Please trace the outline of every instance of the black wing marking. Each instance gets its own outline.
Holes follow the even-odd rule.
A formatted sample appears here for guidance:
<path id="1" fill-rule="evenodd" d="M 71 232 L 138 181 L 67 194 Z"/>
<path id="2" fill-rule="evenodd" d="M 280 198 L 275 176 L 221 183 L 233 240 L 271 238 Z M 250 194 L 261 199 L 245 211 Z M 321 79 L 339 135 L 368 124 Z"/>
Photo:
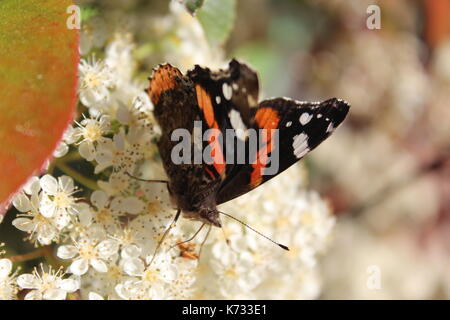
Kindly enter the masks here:
<path id="1" fill-rule="evenodd" d="M 273 139 L 273 147 L 266 151 L 270 162 L 265 165 L 257 162 L 253 164 L 249 163 L 237 165 L 227 174 L 227 178 L 223 181 L 217 195 L 217 204 L 221 204 L 237 197 L 253 189 L 274 177 L 298 161 L 328 137 L 344 120 L 349 110 L 349 104 L 345 101 L 334 98 L 319 103 L 301 102 L 283 98 L 277 98 L 262 101 L 259 106 L 253 113 L 255 120 L 254 129 L 266 128 L 276 124 L 278 139 Z M 264 149 L 264 144 L 258 147 L 259 151 Z M 246 159 L 254 160 L 256 156 L 251 156 Z M 246 151 L 250 150 L 247 145 Z M 259 156 L 264 155 L 263 151 Z"/>

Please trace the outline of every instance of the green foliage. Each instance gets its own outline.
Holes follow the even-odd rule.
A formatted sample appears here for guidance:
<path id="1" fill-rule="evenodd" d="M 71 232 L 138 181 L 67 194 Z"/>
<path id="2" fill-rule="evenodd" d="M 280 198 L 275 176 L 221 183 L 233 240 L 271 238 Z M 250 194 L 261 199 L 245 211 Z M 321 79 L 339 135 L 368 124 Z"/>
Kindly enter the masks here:
<path id="1" fill-rule="evenodd" d="M 86 21 L 93 17 L 97 16 L 99 13 L 98 9 L 96 7 L 88 6 L 84 6 L 82 7 L 81 8 L 81 22 L 85 22 Z"/>
<path id="2" fill-rule="evenodd" d="M 197 11 L 197 17 L 204 29 L 208 40 L 213 45 L 221 45 L 225 43 L 231 33 L 236 17 L 236 0 L 205 0 L 202 8 Z"/>
<path id="3" fill-rule="evenodd" d="M 197 10 L 201 8 L 204 2 L 204 0 L 186 0 L 183 2 L 187 10 L 193 15 L 195 14 Z"/>

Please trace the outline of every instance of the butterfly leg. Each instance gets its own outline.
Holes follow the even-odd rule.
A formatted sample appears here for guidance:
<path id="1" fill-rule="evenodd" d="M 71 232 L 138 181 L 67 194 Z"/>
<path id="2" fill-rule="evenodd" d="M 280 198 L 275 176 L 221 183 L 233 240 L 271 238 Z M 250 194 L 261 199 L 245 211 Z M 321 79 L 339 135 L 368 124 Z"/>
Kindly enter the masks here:
<path id="1" fill-rule="evenodd" d="M 156 183 L 163 183 L 168 184 L 169 181 L 165 180 L 160 180 L 156 179 L 158 180 L 153 179 L 149 180 L 136 177 L 127 172 L 125 172 L 128 176 L 139 181 L 145 182 Z"/>
<path id="2" fill-rule="evenodd" d="M 180 217 L 181 211 L 180 209 L 177 209 L 177 212 L 174 219 L 167 229 L 165 231 L 163 234 L 162 238 L 159 241 L 156 247 L 152 258 L 149 264 L 149 266 L 151 265 L 155 258 L 165 238 L 168 234 L 170 230 L 174 227 L 179 217 Z"/>
<path id="3" fill-rule="evenodd" d="M 175 247 L 188 242 L 192 241 L 199 233 L 202 229 L 204 227 L 205 223 L 203 223 L 200 227 L 194 234 L 193 236 L 192 236 L 188 239 L 175 244 L 175 245 L 172 246 L 168 249 L 170 250 Z"/>

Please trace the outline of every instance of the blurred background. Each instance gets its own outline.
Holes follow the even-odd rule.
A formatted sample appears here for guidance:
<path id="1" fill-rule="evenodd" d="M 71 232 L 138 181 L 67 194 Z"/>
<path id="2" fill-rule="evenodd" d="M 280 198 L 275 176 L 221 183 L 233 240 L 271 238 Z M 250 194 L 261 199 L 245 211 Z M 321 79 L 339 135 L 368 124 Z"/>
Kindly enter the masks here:
<path id="1" fill-rule="evenodd" d="M 330 204 L 338 219 L 330 246 L 319 263 L 323 280 L 321 299 L 417 299 L 450 298 L 450 4 L 450 0 L 393 1 L 339 0 L 243 0 L 237 1 L 235 20 L 226 41 L 212 45 L 198 36 L 196 30 L 188 27 L 174 34 L 175 25 L 184 22 L 169 15 L 168 1 L 100 0 L 79 2 L 83 9 L 83 34 L 81 46 L 82 53 L 101 48 L 105 41 L 117 32 L 129 32 L 136 44 L 134 53 L 140 78 L 145 79 L 153 66 L 167 60 L 185 70 L 197 62 L 213 67 L 233 57 L 246 61 L 260 73 L 262 97 L 287 96 L 300 100 L 323 100 L 334 96 L 346 100 L 352 105 L 348 118 L 334 135 L 303 161 L 308 170 L 308 188 L 318 191 Z M 2 223 L 0 232 L 1 242 L 12 236 L 11 223 Z M 371 29 L 378 11 L 367 10 L 372 4 L 380 7 L 379 28 Z M 20 254 L 28 248 L 8 248 Z M 9 213 L 4 220 L 12 220 L 14 215 Z"/>

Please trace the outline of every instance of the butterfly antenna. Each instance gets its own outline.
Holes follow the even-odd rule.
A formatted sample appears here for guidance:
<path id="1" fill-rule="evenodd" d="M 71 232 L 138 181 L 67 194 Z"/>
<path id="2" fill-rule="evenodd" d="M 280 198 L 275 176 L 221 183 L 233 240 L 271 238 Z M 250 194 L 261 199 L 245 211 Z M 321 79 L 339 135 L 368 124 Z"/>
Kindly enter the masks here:
<path id="1" fill-rule="evenodd" d="M 177 221 L 180 215 L 181 211 L 182 210 L 178 209 L 174 219 L 173 221 L 165 231 L 161 239 L 159 240 L 154 252 L 153 256 L 151 260 L 148 265 L 149 266 L 151 265 L 155 258 L 165 238 L 168 234 L 171 229 L 173 228 Z"/>
<path id="2" fill-rule="evenodd" d="M 256 230 L 244 222 L 240 220 L 235 217 L 223 212 L 219 211 L 218 212 L 240 223 L 249 229 L 263 237 L 275 244 L 279 246 L 281 248 L 285 250 L 289 251 L 289 248 L 286 246 L 282 244 L 276 242 L 267 236 Z"/>
<path id="3" fill-rule="evenodd" d="M 192 241 L 198 234 L 202 229 L 204 227 L 205 223 L 203 223 L 200 227 L 194 234 L 193 236 L 192 236 L 188 239 L 177 243 L 169 248 L 168 250 L 170 250 L 177 246 L 182 244 L 185 243 Z"/>

